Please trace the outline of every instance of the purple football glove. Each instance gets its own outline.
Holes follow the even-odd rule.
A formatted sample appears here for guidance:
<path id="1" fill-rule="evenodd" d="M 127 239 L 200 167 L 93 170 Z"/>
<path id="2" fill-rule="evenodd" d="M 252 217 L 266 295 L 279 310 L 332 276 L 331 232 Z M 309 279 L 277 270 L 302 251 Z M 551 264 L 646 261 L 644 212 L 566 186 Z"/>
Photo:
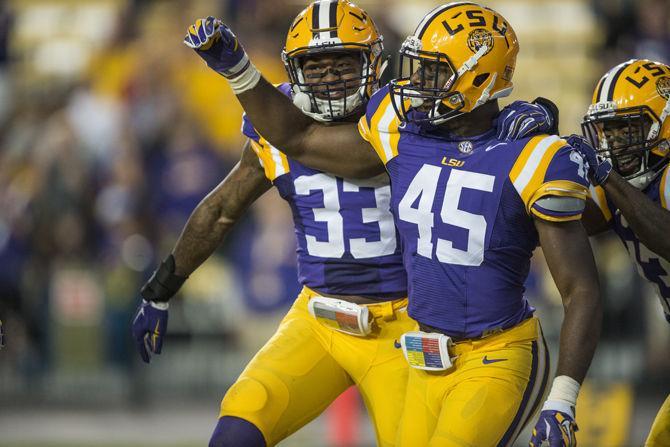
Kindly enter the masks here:
<path id="1" fill-rule="evenodd" d="M 538 421 L 533 429 L 531 438 L 529 444 L 530 447 L 541 447 L 544 441 L 548 442 L 549 447 L 576 447 L 577 443 L 575 433 L 578 429 L 574 419 L 574 408 L 567 404 L 561 401 L 546 401 L 540 414 Z"/>
<path id="2" fill-rule="evenodd" d="M 497 138 L 502 141 L 509 141 L 518 140 L 532 135 L 538 133 L 544 133 L 553 134 L 558 132 L 558 109 L 552 102 L 544 98 L 538 98 L 532 103 L 521 101 L 516 101 L 504 108 L 499 115 L 497 123 Z"/>
<path id="3" fill-rule="evenodd" d="M 168 303 L 148 301 L 143 299 L 138 309 L 132 324 L 132 335 L 135 340 L 138 351 L 143 361 L 149 364 L 151 354 L 160 354 L 162 349 L 163 337 L 166 333 L 168 320 Z"/>
<path id="4" fill-rule="evenodd" d="M 208 66 L 225 77 L 231 79 L 237 77 L 249 68 L 249 59 L 243 48 L 231 30 L 218 19 L 210 16 L 205 19 L 198 19 L 193 25 L 189 26 L 188 31 L 184 39 L 184 44 L 193 49 L 205 61 Z"/>
<path id="5" fill-rule="evenodd" d="M 583 136 L 573 134 L 567 137 L 564 137 L 569 144 L 578 152 L 587 163 L 588 167 L 589 178 L 594 185 L 602 185 L 608 178 L 612 169 L 612 166 L 609 160 L 599 155 Z"/>

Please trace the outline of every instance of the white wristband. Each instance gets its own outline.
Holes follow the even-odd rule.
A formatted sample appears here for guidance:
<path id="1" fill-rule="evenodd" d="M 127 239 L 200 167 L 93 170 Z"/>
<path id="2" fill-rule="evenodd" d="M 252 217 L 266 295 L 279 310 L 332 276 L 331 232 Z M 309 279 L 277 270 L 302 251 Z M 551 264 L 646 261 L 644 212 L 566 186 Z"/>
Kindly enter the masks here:
<path id="1" fill-rule="evenodd" d="M 234 93 L 238 95 L 246 91 L 254 88 L 257 84 L 261 78 L 261 74 L 250 61 L 248 68 L 245 70 L 238 76 L 234 78 L 227 78 L 230 85 Z"/>
<path id="2" fill-rule="evenodd" d="M 168 302 L 164 302 L 148 301 L 149 304 L 154 308 L 160 310 L 168 310 L 169 306 L 169 304 Z M 143 301 L 147 302 L 146 300 Z"/>
<path id="3" fill-rule="evenodd" d="M 577 398 L 580 388 L 580 384 L 575 380 L 568 376 L 562 375 L 554 378 L 552 387 L 546 401 L 562 401 L 572 406 L 576 405 Z"/>

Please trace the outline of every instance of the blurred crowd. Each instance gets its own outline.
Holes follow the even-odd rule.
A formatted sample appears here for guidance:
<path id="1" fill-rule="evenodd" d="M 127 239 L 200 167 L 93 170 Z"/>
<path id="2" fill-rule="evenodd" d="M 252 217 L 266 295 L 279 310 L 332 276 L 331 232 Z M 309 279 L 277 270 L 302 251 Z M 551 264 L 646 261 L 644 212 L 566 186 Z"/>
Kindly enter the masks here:
<path id="1" fill-rule="evenodd" d="M 226 174 L 236 162 L 243 139 L 239 134 L 241 111 L 225 83 L 192 58 L 180 38 L 185 27 L 180 2 L 87 2 L 34 6 L 27 2 L 12 4 L 3 1 L 0 22 L 0 260 L 0 315 L 5 325 L 8 343 L 0 368 L 13 370 L 23 378 L 38 377 L 56 368 L 127 367 L 133 363 L 127 328 L 138 299 L 139 287 L 158 262 L 170 250 L 193 208 Z M 208 267 L 211 281 L 193 281 L 186 290 L 194 301 L 221 300 L 219 290 L 227 290 L 222 304 L 213 304 L 215 311 L 196 319 L 194 328 L 176 319 L 170 332 L 206 331 L 227 334 L 234 319 L 226 316 L 244 295 L 248 308 L 262 312 L 284 307 L 298 289 L 287 215 L 272 216 L 278 201 L 269 199 L 267 211 L 261 208 L 242 223 Z M 233 17 L 252 5 L 233 2 L 216 6 L 212 13 Z M 270 256 L 259 251 L 260 245 L 273 248 Z M 282 73 L 274 60 L 270 71 Z M 73 51 L 85 53 L 73 59 Z M 255 214 L 270 214 L 260 220 Z"/>
<path id="2" fill-rule="evenodd" d="M 139 287 L 174 244 L 191 211 L 237 162 L 243 140 L 239 132 L 241 111 L 225 82 L 207 69 L 180 41 L 188 25 L 196 18 L 210 14 L 226 17 L 262 71 L 277 83 L 285 79 L 279 56 L 288 23 L 307 2 L 246 0 L 180 2 L 168 1 L 18 1 L 0 3 L 0 316 L 7 330 L 7 347 L 0 355 L 0 396 L 21 396 L 55 373 L 120 371 L 131 378 L 138 364 L 129 335 L 129 323 L 138 300 Z M 211 259 L 188 281 L 180 299 L 174 299 L 167 344 L 203 337 L 217 341 L 212 346 L 238 345 L 246 322 L 264 314 L 280 316 L 298 292 L 290 211 L 273 191 L 260 200 Z M 636 275 L 619 241 L 607 236 L 594 241 L 607 297 L 603 339 L 591 375 L 668 389 L 670 333 L 654 295 Z M 634 56 L 670 62 L 669 7 L 664 0 L 596 0 L 578 3 L 590 15 L 601 41 L 585 42 L 595 63 L 580 73 L 590 87 L 609 66 Z M 538 254 L 528 286 L 529 298 L 538 309 L 550 338 L 556 339 L 562 316 L 560 300 Z M 384 35 L 389 55 L 416 21 L 404 24 L 382 0 L 359 2 L 370 9 Z M 423 14 L 436 3 L 420 0 L 413 7 Z M 580 90 L 581 109 L 587 108 L 590 92 Z M 543 95 L 543 91 L 521 91 L 533 97 Z M 512 22 L 521 36 L 525 24 Z M 506 13 L 500 2 L 486 2 Z M 510 2 L 526 7 L 531 1 Z M 569 117 L 573 128 L 580 117 Z M 512 99 L 533 99 L 515 94 Z M 206 354 L 216 356 L 216 348 Z"/>

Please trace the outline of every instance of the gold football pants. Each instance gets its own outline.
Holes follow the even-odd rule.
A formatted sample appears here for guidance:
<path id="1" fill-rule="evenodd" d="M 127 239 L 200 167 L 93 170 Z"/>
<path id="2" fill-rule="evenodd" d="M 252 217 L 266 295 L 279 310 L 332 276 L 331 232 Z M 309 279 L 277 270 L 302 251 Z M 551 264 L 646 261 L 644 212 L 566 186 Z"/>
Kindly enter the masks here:
<path id="1" fill-rule="evenodd" d="M 450 353 L 456 357 L 453 367 L 446 371 L 432 372 L 410 368 L 404 410 L 397 440 L 398 447 L 416 447 L 420 446 L 441 447 L 483 447 L 512 445 L 522 428 L 529 422 L 542 400 L 547 386 L 548 376 L 548 356 L 538 319 L 532 318 L 500 333 L 476 340 L 455 343 Z"/>
<path id="2" fill-rule="evenodd" d="M 662 405 L 654 421 L 647 439 L 645 443 L 645 447 L 665 447 L 670 446 L 670 396 L 668 396 Z"/>
<path id="3" fill-rule="evenodd" d="M 378 446 L 393 446 L 405 395 L 408 367 L 398 343 L 402 334 L 414 328 L 415 324 L 406 314 L 407 298 L 367 306 L 374 319 L 373 333 L 365 337 L 350 335 L 325 327 L 308 313 L 307 303 L 316 293 L 304 287 L 300 294 L 272 337 L 254 357 L 222 399 L 220 416 L 235 416 L 253 423 L 263 434 L 268 446 L 272 446 L 299 429 L 320 414 L 331 402 L 351 385 L 357 385 L 375 429 Z"/>

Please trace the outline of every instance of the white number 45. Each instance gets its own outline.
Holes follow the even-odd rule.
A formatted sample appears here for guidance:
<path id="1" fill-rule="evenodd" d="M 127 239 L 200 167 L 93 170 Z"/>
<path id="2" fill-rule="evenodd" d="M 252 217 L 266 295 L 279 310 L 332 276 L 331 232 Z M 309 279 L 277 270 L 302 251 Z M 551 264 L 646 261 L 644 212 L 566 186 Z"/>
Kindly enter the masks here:
<path id="1" fill-rule="evenodd" d="M 451 264 L 471 266 L 479 266 L 484 260 L 484 248 L 487 224 L 484 216 L 457 209 L 463 188 L 472 189 L 487 192 L 493 192 L 495 177 L 490 175 L 455 169 L 450 172 L 446 187 L 440 215 L 443 222 L 447 224 L 468 229 L 467 251 L 453 247 L 453 241 L 437 238 L 436 251 L 436 257 L 441 262 Z M 432 234 L 435 218 L 432 209 L 440 175 L 442 168 L 433 165 L 425 164 L 418 172 L 410 184 L 404 196 L 399 203 L 399 218 L 407 222 L 415 223 L 418 227 L 417 253 L 422 256 L 432 258 L 433 247 Z M 418 199 L 418 203 L 416 209 L 412 206 Z"/>

